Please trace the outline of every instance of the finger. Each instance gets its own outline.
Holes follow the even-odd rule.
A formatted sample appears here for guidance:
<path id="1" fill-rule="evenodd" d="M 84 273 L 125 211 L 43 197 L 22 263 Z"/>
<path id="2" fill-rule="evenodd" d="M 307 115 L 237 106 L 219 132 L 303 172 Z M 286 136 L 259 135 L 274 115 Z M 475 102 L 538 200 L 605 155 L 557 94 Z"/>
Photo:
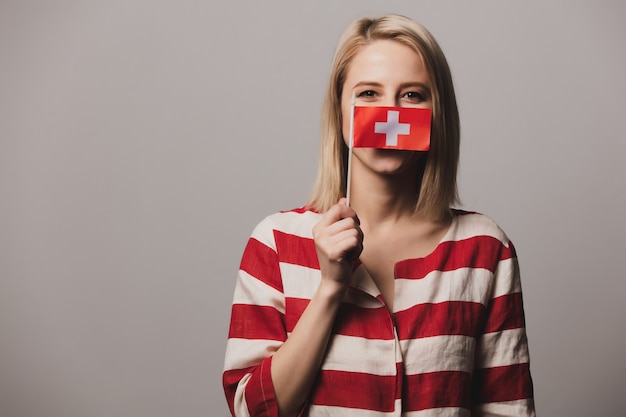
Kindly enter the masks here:
<path id="1" fill-rule="evenodd" d="M 334 230 L 328 230 L 338 226 L 335 224 L 323 230 L 323 232 L 318 235 L 316 239 L 316 246 L 325 251 L 326 252 L 334 251 L 335 247 L 348 238 L 355 237 L 359 240 L 361 239 L 362 233 L 359 228 L 350 227 L 338 228 Z M 347 219 L 344 221 L 352 221 L 351 219 Z"/>
<path id="2" fill-rule="evenodd" d="M 346 230 L 356 229 L 361 230 L 355 218 L 350 217 L 341 219 L 332 224 L 325 227 L 324 233 L 331 236 L 339 233 Z"/>
<path id="3" fill-rule="evenodd" d="M 331 207 L 328 211 L 323 214 L 321 218 L 318 222 L 315 227 L 316 229 L 327 227 L 333 224 L 342 219 L 349 218 L 354 218 L 356 223 L 359 224 L 359 221 L 357 216 L 353 209 L 347 206 L 337 203 Z"/>
<path id="4" fill-rule="evenodd" d="M 347 218 L 351 217 L 356 219 L 357 217 L 356 213 L 351 207 L 343 205 L 338 205 L 339 211 L 339 215 L 343 218 Z"/>
<path id="5" fill-rule="evenodd" d="M 344 231 L 333 237 L 329 243 L 329 251 L 328 255 L 329 259 L 339 262 L 346 260 L 351 260 L 359 256 L 362 250 L 362 243 L 360 233 L 356 230 L 353 229 Z"/>
<path id="6" fill-rule="evenodd" d="M 342 218 L 341 213 L 341 208 L 339 204 L 335 204 L 327 211 L 323 214 L 317 225 L 324 227 L 328 226 L 334 223 Z"/>

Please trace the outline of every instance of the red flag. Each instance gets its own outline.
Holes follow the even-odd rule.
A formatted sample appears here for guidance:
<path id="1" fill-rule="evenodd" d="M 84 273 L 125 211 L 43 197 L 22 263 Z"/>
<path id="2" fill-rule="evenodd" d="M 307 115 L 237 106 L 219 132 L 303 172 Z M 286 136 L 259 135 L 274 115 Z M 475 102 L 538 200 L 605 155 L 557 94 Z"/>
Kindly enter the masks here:
<path id="1" fill-rule="evenodd" d="M 427 108 L 392 107 L 358 106 L 354 108 L 354 138 L 353 147 L 362 147 L 422 151 L 430 150 L 430 130 L 432 110 Z"/>

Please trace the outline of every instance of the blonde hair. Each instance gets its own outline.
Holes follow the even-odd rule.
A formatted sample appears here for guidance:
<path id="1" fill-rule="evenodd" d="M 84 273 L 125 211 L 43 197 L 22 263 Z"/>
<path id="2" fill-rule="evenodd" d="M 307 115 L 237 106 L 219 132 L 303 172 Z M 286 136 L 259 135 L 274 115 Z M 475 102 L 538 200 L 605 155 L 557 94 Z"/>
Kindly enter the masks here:
<path id="1" fill-rule="evenodd" d="M 336 49 L 322 110 L 320 159 L 317 178 L 308 203 L 309 207 L 321 212 L 326 211 L 346 193 L 346 182 L 348 149 L 344 142 L 342 132 L 341 95 L 350 62 L 362 47 L 378 40 L 393 40 L 410 47 L 421 57 L 430 78 L 433 110 L 431 133 L 431 148 L 420 171 L 421 182 L 415 213 L 439 220 L 448 213 L 452 205 L 458 202 L 456 178 L 459 155 L 460 129 L 457 105 L 450 70 L 441 48 L 428 30 L 418 23 L 406 17 L 397 15 L 387 15 L 375 19 L 363 18 L 353 21 L 342 34 Z"/>

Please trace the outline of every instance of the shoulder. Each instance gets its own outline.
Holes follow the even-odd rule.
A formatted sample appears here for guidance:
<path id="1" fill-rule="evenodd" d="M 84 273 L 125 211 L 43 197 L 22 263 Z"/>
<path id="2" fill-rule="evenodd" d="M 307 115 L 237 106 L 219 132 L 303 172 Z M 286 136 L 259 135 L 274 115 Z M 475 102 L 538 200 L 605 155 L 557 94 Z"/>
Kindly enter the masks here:
<path id="1" fill-rule="evenodd" d="M 304 238 L 312 238 L 312 227 L 319 221 L 321 214 L 306 207 L 282 211 L 269 215 L 259 222 L 252 233 L 252 238 L 269 243 L 274 242 L 276 234 L 284 234 L 293 235 Z M 275 243 L 270 245 L 275 247 Z"/>
<path id="2" fill-rule="evenodd" d="M 456 240 L 467 239 L 480 236 L 485 236 L 497 239 L 506 246 L 510 245 L 510 241 L 508 237 L 501 227 L 493 220 L 484 214 L 472 211 L 454 209 L 453 213 L 456 224 L 456 231 L 455 229 Z"/>

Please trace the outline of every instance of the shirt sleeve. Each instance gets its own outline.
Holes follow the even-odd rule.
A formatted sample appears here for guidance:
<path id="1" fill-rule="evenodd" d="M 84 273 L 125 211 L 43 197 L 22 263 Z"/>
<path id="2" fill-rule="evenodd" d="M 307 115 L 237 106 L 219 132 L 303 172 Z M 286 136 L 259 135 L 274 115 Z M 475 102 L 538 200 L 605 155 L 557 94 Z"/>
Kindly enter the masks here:
<path id="1" fill-rule="evenodd" d="M 484 326 L 481 333 L 478 337 L 475 366 L 473 377 L 473 415 L 484 417 L 535 417 L 532 380 L 530 374 L 528 349 L 518 261 L 513 244 L 505 239 L 500 252 L 494 272 L 494 279 L 490 299 L 487 306 Z"/>
<path id="2" fill-rule="evenodd" d="M 243 253 L 233 300 L 230 325 L 224 365 L 223 382 L 226 397 L 231 413 L 235 417 L 271 417 L 279 415 L 271 375 L 271 366 L 272 356 L 287 338 L 284 316 L 285 304 L 282 283 L 272 229 L 264 221 L 256 228 Z"/>

